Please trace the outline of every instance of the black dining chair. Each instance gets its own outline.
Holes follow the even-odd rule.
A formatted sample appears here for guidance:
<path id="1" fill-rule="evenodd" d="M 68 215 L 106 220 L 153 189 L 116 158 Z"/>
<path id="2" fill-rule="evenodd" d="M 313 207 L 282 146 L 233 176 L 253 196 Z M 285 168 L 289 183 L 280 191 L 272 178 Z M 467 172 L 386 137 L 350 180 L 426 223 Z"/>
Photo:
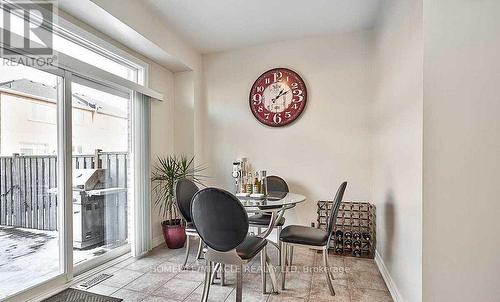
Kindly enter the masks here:
<path id="1" fill-rule="evenodd" d="M 285 281 L 287 266 L 287 258 L 288 260 L 288 265 L 292 267 L 293 250 L 293 246 L 300 246 L 323 251 L 323 259 L 327 281 L 331 295 L 335 296 L 335 292 L 332 283 L 333 276 L 330 272 L 328 261 L 328 254 L 329 244 L 335 226 L 339 208 L 342 201 L 345 190 L 347 186 L 347 182 L 343 182 L 338 189 L 334 199 L 333 205 L 329 217 L 326 231 L 317 228 L 295 225 L 288 226 L 283 229 L 280 236 L 281 242 L 281 261 L 284 265 L 282 272 L 282 289 L 285 290 Z"/>
<path id="2" fill-rule="evenodd" d="M 289 189 L 288 185 L 284 179 L 278 176 L 266 176 L 267 184 L 267 192 L 277 192 L 288 193 Z M 260 234 L 261 228 L 269 227 L 271 220 L 271 213 L 258 213 L 248 218 L 250 227 L 256 227 Z M 276 223 L 277 235 L 277 247 L 280 252 L 280 234 L 283 226 L 285 222 L 285 218 L 281 215 Z M 279 265 L 281 265 L 281 258 L 279 261 Z"/>
<path id="3" fill-rule="evenodd" d="M 182 266 L 182 269 L 185 269 L 189 257 L 190 247 L 190 241 L 191 237 L 200 237 L 196 230 L 192 222 L 191 213 L 191 203 L 193 196 L 200 190 L 193 181 L 184 178 L 179 180 L 176 185 L 176 199 L 178 207 L 183 219 L 186 221 L 186 234 L 187 238 L 186 243 L 185 259 Z M 197 259 L 201 258 L 203 243 L 200 238 L 199 245 L 197 255 Z"/>
<path id="4" fill-rule="evenodd" d="M 256 255 L 260 253 L 263 292 L 265 292 L 267 264 L 266 261 L 267 255 L 266 250 L 267 240 L 259 237 L 248 235 L 248 218 L 245 210 L 238 199 L 233 195 L 225 190 L 214 188 L 205 188 L 196 193 L 193 199 L 191 207 L 192 218 L 199 235 L 207 247 L 205 254 L 205 259 L 207 264 L 202 301 L 207 301 L 209 293 L 212 277 L 212 268 L 215 263 L 230 265 L 235 265 L 237 269 L 236 292 L 236 301 L 242 301 L 242 276 L 243 265 L 252 260 Z"/>

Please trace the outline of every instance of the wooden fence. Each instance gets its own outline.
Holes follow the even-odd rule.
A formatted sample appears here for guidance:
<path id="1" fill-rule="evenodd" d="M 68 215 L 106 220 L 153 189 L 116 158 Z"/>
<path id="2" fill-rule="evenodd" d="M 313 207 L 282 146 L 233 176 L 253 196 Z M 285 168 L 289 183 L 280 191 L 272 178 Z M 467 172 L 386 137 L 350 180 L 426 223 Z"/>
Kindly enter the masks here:
<path id="1" fill-rule="evenodd" d="M 0 225 L 20 227 L 44 230 L 57 230 L 58 200 L 55 194 L 49 193 L 49 189 L 57 187 L 57 157 L 52 155 L 42 156 L 16 156 L 0 157 Z M 73 156 L 72 165 L 74 169 L 93 168 L 102 167 L 106 170 L 110 180 L 106 187 L 127 187 L 127 178 L 128 156 L 127 152 L 98 152 L 92 155 L 79 155 Z M 122 192 L 120 197 L 126 200 L 127 194 Z"/>

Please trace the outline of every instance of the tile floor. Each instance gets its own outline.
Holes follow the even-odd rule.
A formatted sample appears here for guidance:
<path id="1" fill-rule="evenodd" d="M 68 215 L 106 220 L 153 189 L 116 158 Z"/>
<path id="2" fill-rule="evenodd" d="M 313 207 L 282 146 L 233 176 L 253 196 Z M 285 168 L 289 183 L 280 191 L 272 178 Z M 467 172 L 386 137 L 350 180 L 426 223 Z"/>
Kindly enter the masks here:
<path id="1" fill-rule="evenodd" d="M 330 264 L 334 273 L 334 285 L 337 295 L 333 298 L 329 293 L 324 273 L 317 270 L 322 261 L 321 255 L 309 249 L 295 248 L 294 261 L 295 272 L 288 273 L 286 279 L 286 289 L 278 294 L 262 295 L 259 268 L 260 262 L 258 257 L 248 265 L 243 281 L 243 301 L 255 302 L 296 301 L 308 301 L 321 302 L 325 301 L 362 302 L 388 302 L 392 299 L 374 261 L 365 259 L 360 259 L 330 255 Z M 162 246 L 155 249 L 147 256 L 138 260 L 131 258 L 105 270 L 114 276 L 89 289 L 89 291 L 105 295 L 122 298 L 126 302 L 140 302 L 201 301 L 203 287 L 204 273 L 199 269 L 203 267 L 204 261 L 191 261 L 190 270 L 179 271 L 184 257 L 183 250 L 170 250 Z M 211 285 L 209 301 L 235 301 L 235 274 L 227 272 L 227 286 Z M 270 246 L 268 252 L 273 262 L 276 263 L 278 253 L 274 247 Z M 268 290 L 272 287 L 268 276 Z M 196 257 L 193 250 L 192 260 Z"/>

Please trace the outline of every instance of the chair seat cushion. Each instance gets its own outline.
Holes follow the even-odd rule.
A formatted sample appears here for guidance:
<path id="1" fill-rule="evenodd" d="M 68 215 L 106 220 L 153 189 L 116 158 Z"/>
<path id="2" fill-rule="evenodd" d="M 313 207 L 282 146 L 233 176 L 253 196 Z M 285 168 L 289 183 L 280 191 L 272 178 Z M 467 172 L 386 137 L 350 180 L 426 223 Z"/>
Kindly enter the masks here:
<path id="1" fill-rule="evenodd" d="M 244 260 L 252 259 L 255 256 L 266 246 L 267 242 L 267 240 L 256 236 L 247 236 L 243 242 L 239 245 L 236 247 L 236 251 L 239 257 Z"/>
<path id="2" fill-rule="evenodd" d="M 267 226 L 270 224 L 271 216 L 272 215 L 266 214 L 258 214 L 251 216 L 248 218 L 250 226 L 251 225 Z M 279 226 L 283 226 L 285 222 L 285 218 L 283 216 L 277 223 L 276 225 Z"/>
<path id="3" fill-rule="evenodd" d="M 326 245 L 329 237 L 327 232 L 320 229 L 309 227 L 304 226 L 292 225 L 293 226 L 288 226 L 283 229 L 280 234 L 280 240 L 284 242 L 291 243 L 308 245 L 317 246 L 322 246 Z"/>

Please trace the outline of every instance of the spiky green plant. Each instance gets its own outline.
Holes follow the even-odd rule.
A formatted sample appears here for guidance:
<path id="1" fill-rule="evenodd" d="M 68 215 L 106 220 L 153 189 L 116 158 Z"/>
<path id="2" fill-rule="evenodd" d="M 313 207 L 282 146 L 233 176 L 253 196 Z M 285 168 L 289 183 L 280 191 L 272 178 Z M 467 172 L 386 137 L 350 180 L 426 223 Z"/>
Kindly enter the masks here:
<path id="1" fill-rule="evenodd" d="M 171 222 L 178 217 L 178 208 L 175 196 L 175 188 L 177 181 L 184 178 L 188 178 L 194 182 L 203 186 L 202 179 L 208 177 L 200 173 L 207 168 L 204 166 L 194 166 L 194 156 L 189 159 L 184 155 L 180 156 L 170 155 L 172 156 L 162 157 L 158 156 L 157 161 L 153 167 L 151 182 L 152 181 L 153 200 L 155 205 L 159 210 L 159 214 L 168 219 Z"/>

